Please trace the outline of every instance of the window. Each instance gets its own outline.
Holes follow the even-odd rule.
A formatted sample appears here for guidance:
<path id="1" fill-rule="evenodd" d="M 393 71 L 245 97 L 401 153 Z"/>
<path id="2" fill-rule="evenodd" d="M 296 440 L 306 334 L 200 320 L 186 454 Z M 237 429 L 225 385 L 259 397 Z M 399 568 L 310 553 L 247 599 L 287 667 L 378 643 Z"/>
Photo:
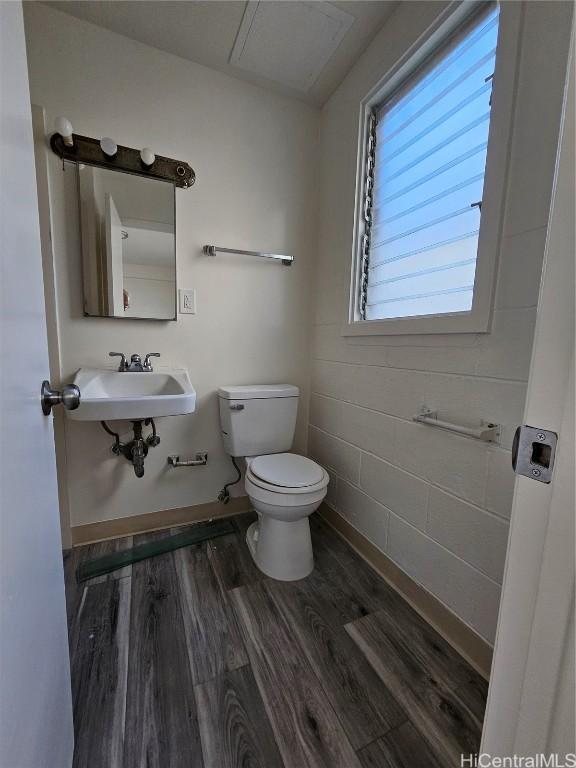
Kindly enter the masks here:
<path id="1" fill-rule="evenodd" d="M 367 105 L 367 139 L 362 166 L 363 205 L 360 213 L 361 231 L 356 243 L 359 253 L 355 320 L 372 321 L 470 314 L 474 305 L 479 242 L 499 16 L 499 7 L 490 6 L 488 11 L 476 16 L 452 35 L 416 73 L 401 82 L 389 96 Z"/>

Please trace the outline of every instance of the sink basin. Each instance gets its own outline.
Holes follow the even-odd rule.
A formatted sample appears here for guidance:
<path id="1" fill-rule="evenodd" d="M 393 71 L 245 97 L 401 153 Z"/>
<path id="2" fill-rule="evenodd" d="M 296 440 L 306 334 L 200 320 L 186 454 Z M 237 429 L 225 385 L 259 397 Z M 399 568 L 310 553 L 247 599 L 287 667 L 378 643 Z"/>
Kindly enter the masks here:
<path id="1" fill-rule="evenodd" d="M 164 368 L 149 372 L 120 372 L 113 370 L 82 368 L 75 375 L 73 383 L 79 387 L 81 394 L 80 406 L 76 409 L 66 411 L 67 417 L 73 420 L 87 421 L 118 420 L 122 419 L 135 420 L 185 414 L 194 412 L 196 403 L 196 394 L 186 370 Z"/>

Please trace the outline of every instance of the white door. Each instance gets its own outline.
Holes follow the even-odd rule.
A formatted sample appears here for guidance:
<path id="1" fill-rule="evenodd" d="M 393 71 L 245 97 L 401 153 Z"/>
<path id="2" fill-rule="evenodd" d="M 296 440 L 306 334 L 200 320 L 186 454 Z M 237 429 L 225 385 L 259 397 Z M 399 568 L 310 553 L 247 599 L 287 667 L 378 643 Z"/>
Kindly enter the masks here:
<path id="1" fill-rule="evenodd" d="M 124 317 L 124 303 L 123 296 L 124 284 L 122 249 L 122 223 L 111 193 L 105 192 L 105 216 L 106 238 L 107 272 L 108 300 L 108 312 L 112 317 Z"/>
<path id="2" fill-rule="evenodd" d="M 559 438 L 552 482 L 548 486 L 520 475 L 516 482 L 507 560 L 482 745 L 482 752 L 498 756 L 528 756 L 559 753 L 561 766 L 565 754 L 575 753 L 574 588 L 575 581 L 574 396 L 574 321 L 575 258 L 574 213 L 575 209 L 574 56 L 572 51 L 565 99 L 563 125 L 558 155 L 554 194 L 548 233 L 524 423 L 558 433 Z"/>
<path id="3" fill-rule="evenodd" d="M 72 764 L 73 742 L 72 710 L 63 573 L 52 419 L 42 414 L 39 395 L 42 380 L 48 378 L 48 360 L 30 100 L 21 3 L 0 1 L 0 240 L 1 264 L 0 313 L 1 347 L 0 370 L 0 505 L 0 767 L 5 768 L 65 768 Z"/>

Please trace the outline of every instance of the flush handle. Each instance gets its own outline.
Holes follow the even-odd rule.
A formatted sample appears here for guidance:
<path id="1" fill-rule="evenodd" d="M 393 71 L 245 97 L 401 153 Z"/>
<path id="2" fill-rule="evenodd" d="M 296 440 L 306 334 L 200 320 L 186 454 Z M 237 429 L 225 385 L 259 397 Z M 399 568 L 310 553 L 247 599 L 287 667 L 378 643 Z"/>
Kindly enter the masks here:
<path id="1" fill-rule="evenodd" d="M 81 396 L 80 389 L 74 384 L 65 385 L 61 391 L 52 389 L 49 381 L 45 380 L 42 384 L 41 391 L 41 404 L 44 415 L 49 415 L 53 406 L 60 404 L 67 410 L 74 410 L 79 407 Z"/>
<path id="2" fill-rule="evenodd" d="M 544 429 L 524 425 L 517 428 L 513 441 L 512 452 L 512 466 L 515 473 L 545 483 L 551 483 L 557 443 L 557 433 Z"/>
<path id="3" fill-rule="evenodd" d="M 244 404 L 238 403 L 234 403 L 230 405 L 230 410 L 237 411 L 241 411 L 245 408 Z"/>

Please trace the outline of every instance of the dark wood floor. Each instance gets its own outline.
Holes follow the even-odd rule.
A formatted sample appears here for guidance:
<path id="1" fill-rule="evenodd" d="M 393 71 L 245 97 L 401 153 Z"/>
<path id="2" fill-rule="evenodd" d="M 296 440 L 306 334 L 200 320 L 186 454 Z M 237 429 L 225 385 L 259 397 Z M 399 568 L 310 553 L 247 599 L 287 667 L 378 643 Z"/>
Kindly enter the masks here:
<path id="1" fill-rule="evenodd" d="M 75 549 L 65 557 L 76 741 L 74 768 L 446 768 L 460 765 L 460 754 L 478 751 L 487 683 L 316 515 L 311 517 L 316 564 L 314 572 L 305 580 L 285 584 L 264 577 L 253 564 L 243 538 L 252 516 L 236 517 L 236 533 L 141 562 L 77 587 L 73 572 L 81 559 L 131 545 L 131 538 Z M 135 544 L 166 533 L 134 537 Z"/>

